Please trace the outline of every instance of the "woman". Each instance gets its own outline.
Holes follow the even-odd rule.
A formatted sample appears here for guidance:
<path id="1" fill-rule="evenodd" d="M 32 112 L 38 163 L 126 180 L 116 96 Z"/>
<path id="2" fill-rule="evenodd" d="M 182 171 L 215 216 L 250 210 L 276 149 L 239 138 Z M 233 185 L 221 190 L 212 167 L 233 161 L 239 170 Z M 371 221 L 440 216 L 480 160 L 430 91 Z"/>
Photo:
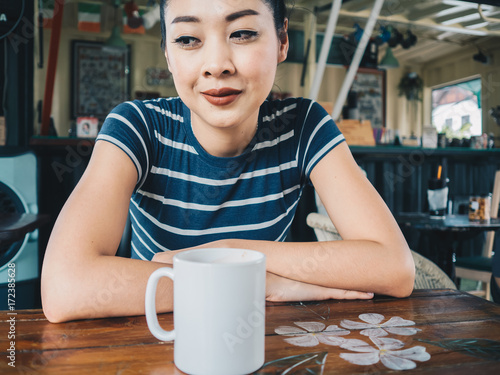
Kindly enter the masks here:
<path id="1" fill-rule="evenodd" d="M 342 135 L 326 112 L 317 104 L 301 98 L 270 102 L 265 100 L 273 86 L 277 65 L 285 60 L 288 48 L 287 25 L 284 2 L 267 0 L 161 0 L 162 46 L 180 98 L 174 98 L 121 104 L 108 116 L 98 137 L 89 166 L 60 214 L 48 244 L 42 275 L 42 300 L 46 317 L 53 322 L 84 318 L 143 314 L 145 286 L 150 273 L 170 261 L 175 252 L 195 247 L 226 247 L 256 249 L 267 255 L 267 299 L 272 301 L 369 298 L 378 293 L 402 297 L 409 295 L 413 287 L 414 267 L 408 247 L 389 210 L 354 162 Z M 284 243 L 303 186 L 311 181 L 344 240 L 325 243 Z M 133 259 L 115 257 L 130 205 Z M 172 284 L 166 279 L 159 283 L 157 309 L 164 312 L 172 310 Z"/>

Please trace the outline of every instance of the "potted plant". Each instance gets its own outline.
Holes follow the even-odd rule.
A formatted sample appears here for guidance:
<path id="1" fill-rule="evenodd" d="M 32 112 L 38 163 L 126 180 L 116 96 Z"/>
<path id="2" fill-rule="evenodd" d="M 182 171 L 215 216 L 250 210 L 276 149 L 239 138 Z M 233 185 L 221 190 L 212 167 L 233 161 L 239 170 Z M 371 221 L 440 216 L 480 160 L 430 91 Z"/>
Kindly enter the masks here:
<path id="1" fill-rule="evenodd" d="M 489 110 L 489 113 L 494 120 L 497 125 L 500 125 L 500 105 L 499 105 L 494 108 L 491 108 L 490 112 Z"/>
<path id="2" fill-rule="evenodd" d="M 405 96 L 408 101 L 419 100 L 417 101 L 422 101 L 423 81 L 416 72 L 409 72 L 402 77 L 398 85 L 399 96 Z"/>
<path id="3" fill-rule="evenodd" d="M 410 124 L 410 128 L 412 132 L 417 132 L 418 124 L 418 103 L 422 101 L 423 91 L 423 81 L 416 72 L 410 72 L 403 75 L 398 85 L 399 96 L 404 96 L 407 100 L 406 104 L 408 116 L 408 120 Z"/>

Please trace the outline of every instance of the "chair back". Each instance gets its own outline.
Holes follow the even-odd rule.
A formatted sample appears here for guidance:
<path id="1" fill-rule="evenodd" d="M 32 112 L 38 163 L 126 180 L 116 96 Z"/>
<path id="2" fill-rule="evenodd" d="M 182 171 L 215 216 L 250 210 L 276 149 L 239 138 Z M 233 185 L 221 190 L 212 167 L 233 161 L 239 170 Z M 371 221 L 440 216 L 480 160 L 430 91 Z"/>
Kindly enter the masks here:
<path id="1" fill-rule="evenodd" d="M 498 218 L 498 214 L 500 202 L 500 170 L 496 170 L 492 195 L 490 218 Z M 485 257 L 490 258 L 492 255 L 495 235 L 495 231 L 489 231 L 486 235 L 486 240 L 484 246 L 482 255 Z"/>
<path id="2" fill-rule="evenodd" d="M 415 278 L 414 289 L 440 289 L 444 288 L 451 289 L 456 289 L 455 283 L 448 277 L 444 271 L 439 268 L 436 264 L 427 258 L 411 250 L 412 258 L 413 256 L 416 271 Z M 323 241 L 342 240 L 342 238 L 329 218 L 324 215 L 316 213 L 310 213 L 307 217 L 307 224 L 314 229 L 318 241 Z"/>

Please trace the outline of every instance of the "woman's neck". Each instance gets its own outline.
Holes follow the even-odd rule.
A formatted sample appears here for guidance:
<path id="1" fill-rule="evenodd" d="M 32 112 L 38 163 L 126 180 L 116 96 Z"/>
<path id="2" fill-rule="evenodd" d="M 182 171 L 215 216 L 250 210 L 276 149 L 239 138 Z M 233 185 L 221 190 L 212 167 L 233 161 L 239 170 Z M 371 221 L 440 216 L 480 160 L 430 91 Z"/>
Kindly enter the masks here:
<path id="1" fill-rule="evenodd" d="M 252 121 L 230 127 L 218 127 L 199 124 L 192 115 L 192 130 L 197 140 L 206 152 L 213 156 L 220 157 L 234 157 L 242 154 L 255 135 L 258 125 L 258 116 Z"/>

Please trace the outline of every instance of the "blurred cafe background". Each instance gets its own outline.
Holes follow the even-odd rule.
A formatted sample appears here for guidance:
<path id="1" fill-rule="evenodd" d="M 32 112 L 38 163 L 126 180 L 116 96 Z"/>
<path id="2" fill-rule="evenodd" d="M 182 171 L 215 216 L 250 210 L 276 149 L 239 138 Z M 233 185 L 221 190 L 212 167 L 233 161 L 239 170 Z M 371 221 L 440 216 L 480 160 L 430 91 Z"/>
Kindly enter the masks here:
<path id="1" fill-rule="evenodd" d="M 466 214 L 470 196 L 492 193 L 495 173 L 500 167 L 500 3 L 494 0 L 465 1 L 453 0 L 386 0 L 378 14 L 360 61 L 354 60 L 376 0 L 343 0 L 332 36 L 328 29 L 333 3 L 327 0 L 296 0 L 288 2 L 290 14 L 289 30 L 290 48 L 287 60 L 279 66 L 276 83 L 269 97 L 312 96 L 331 113 L 337 108 L 335 119 L 344 133 L 355 159 L 395 215 L 410 212 L 428 213 L 427 182 L 439 172 L 449 182 L 447 214 Z M 0 287 L 4 289 L 8 262 L 24 262 L 27 271 L 17 281 L 26 287 L 24 307 L 39 307 L 39 274 L 45 248 L 54 222 L 62 206 L 81 176 L 89 160 L 95 137 L 107 113 L 121 101 L 177 95 L 160 46 L 158 0 L 18 0 L 0 2 L 0 213 L 26 213 L 47 215 L 47 222 L 14 243 L 0 243 Z M 316 241 L 313 230 L 305 224 L 307 215 L 319 209 L 312 187 L 304 192 L 289 241 Z M 458 244 L 462 255 L 480 254 L 484 236 L 479 236 Z M 406 230 L 405 235 L 413 250 L 422 249 L 424 241 L 418 232 Z M 342 87 L 351 65 L 355 66 L 355 74 L 347 87 Z M 320 55 L 324 48 L 327 53 L 324 67 Z M 331 41 L 323 48 L 324 39 Z"/>

